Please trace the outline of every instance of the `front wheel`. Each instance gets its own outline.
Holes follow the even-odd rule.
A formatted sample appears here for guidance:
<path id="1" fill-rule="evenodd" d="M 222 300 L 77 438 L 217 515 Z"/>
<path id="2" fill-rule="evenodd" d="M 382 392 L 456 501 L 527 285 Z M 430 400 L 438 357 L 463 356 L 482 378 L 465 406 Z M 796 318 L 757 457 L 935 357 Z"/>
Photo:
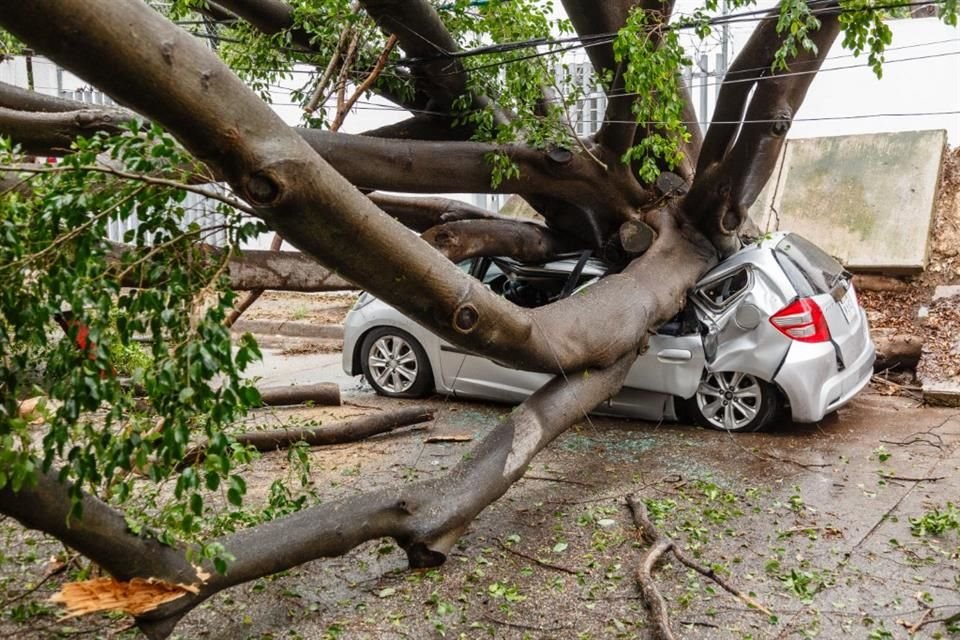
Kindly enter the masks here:
<path id="1" fill-rule="evenodd" d="M 731 432 L 748 432 L 757 431 L 767 427 L 776 416 L 780 408 L 780 398 L 775 386 L 750 374 L 738 372 L 705 372 L 695 395 L 689 399 L 682 401 L 685 412 L 703 427 Z"/>
<path id="2" fill-rule="evenodd" d="M 423 397 L 433 390 L 432 370 L 425 351 L 415 338 L 406 332 L 392 327 L 383 327 L 372 330 L 364 339 L 361 348 L 361 367 L 364 375 L 374 389 L 378 394 L 390 397 L 417 398 Z"/>

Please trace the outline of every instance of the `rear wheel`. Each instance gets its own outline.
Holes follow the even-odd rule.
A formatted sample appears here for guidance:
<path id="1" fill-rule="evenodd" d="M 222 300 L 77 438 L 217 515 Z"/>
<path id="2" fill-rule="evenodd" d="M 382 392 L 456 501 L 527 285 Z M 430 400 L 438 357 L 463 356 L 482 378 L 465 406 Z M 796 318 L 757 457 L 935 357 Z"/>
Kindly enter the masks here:
<path id="1" fill-rule="evenodd" d="M 392 327 L 381 327 L 368 333 L 361 344 L 361 367 L 364 375 L 376 392 L 384 396 L 412 398 L 422 397 L 433 391 L 433 378 L 431 366 L 423 347 L 408 333 Z"/>
<path id="2" fill-rule="evenodd" d="M 695 395 L 687 400 L 683 401 L 685 412 L 703 427 L 731 432 L 746 432 L 757 431 L 768 426 L 780 410 L 780 399 L 775 386 L 751 374 L 736 372 L 705 372 Z"/>

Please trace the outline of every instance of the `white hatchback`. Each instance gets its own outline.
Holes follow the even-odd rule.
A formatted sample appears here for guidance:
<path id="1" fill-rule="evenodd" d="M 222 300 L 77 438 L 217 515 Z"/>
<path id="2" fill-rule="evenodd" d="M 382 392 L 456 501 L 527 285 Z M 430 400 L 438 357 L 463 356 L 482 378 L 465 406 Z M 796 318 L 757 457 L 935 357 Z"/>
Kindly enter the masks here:
<path id="1" fill-rule="evenodd" d="M 705 274 L 690 293 L 685 309 L 658 330 L 629 372 L 622 390 L 594 412 L 652 420 L 686 418 L 711 428 L 732 431 L 754 431 L 770 425 L 785 409 L 796 422 L 814 422 L 846 403 L 870 381 L 875 355 L 864 310 L 859 306 L 849 273 L 834 259 L 797 234 L 778 233 L 747 246 Z M 547 374 L 512 369 L 457 348 L 371 295 L 363 293 L 345 320 L 343 367 L 348 375 L 363 374 L 378 394 L 399 397 L 419 397 L 433 392 L 514 403 L 522 401 L 551 377 Z M 538 265 L 525 265 L 506 258 L 474 258 L 459 266 L 519 306 L 534 307 L 546 304 L 591 284 L 606 274 L 605 264 L 581 254 Z"/>

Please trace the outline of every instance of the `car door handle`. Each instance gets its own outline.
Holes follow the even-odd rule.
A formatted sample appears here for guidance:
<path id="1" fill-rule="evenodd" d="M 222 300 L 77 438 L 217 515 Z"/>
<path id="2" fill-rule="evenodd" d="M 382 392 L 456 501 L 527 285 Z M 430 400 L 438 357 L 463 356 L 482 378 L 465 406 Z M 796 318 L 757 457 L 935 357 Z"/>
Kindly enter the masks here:
<path id="1" fill-rule="evenodd" d="M 692 358 L 692 352 L 685 349 L 663 349 L 657 353 L 658 360 L 665 363 L 681 363 L 690 361 Z"/>

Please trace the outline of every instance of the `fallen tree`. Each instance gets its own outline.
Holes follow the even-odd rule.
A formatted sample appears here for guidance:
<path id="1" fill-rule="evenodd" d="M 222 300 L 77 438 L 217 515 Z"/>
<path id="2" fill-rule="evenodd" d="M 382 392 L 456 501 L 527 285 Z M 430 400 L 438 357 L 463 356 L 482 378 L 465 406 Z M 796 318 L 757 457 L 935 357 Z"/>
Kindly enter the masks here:
<path id="1" fill-rule="evenodd" d="M 549 20 L 520 3 L 491 3 L 465 22 L 465 2 L 439 8 L 424 0 L 361 0 L 357 17 L 335 2 L 288 6 L 280 0 L 222 0 L 203 15 L 250 22 L 229 37 L 251 46 L 278 45 L 292 60 L 325 66 L 346 83 L 351 68 L 369 71 L 391 40 L 389 68 L 370 88 L 413 116 L 359 136 L 287 125 L 205 44 L 138 0 L 37 0 L 0 9 L 0 26 L 101 89 L 142 118 L 119 128 L 111 114 L 32 103 L 21 95 L 1 103 L 0 132 L 24 139 L 30 151 L 63 153 L 66 140 L 78 135 L 51 182 L 30 176 L 32 191 L 5 190 L 8 232 L 2 235 L 3 274 L 13 286 L 0 295 L 6 321 L 0 370 L 2 435 L 17 443 L 0 455 L 0 511 L 65 542 L 122 581 L 150 579 L 187 587 L 174 599 L 136 614 L 137 625 L 151 638 L 165 638 L 185 613 L 222 589 L 323 557 L 341 555 L 366 540 L 392 536 L 415 568 L 440 565 L 471 520 L 519 479 L 537 452 L 617 390 L 649 333 L 680 311 L 688 289 L 706 269 L 737 248 L 747 211 L 770 175 L 792 120 L 842 25 L 852 46 L 878 56 L 888 33 L 872 9 L 846 9 L 834 2 L 784 1 L 777 10 L 752 14 L 760 23 L 722 81 L 713 122 L 701 136 L 688 92 L 679 82 L 682 54 L 670 2 L 565 0 L 564 6 L 607 95 L 606 114 L 595 136 L 578 136 L 551 66 L 510 57 L 509 51 L 460 52 L 458 42 L 481 28 L 494 41 L 551 38 Z M 105 153 L 145 175 L 172 171 L 184 185 L 199 178 L 222 180 L 260 221 L 340 278 L 364 288 L 458 347 L 513 367 L 555 374 L 549 382 L 498 424 L 463 461 L 442 478 L 344 498 L 211 540 L 197 538 L 195 520 L 208 512 L 202 496 L 228 482 L 230 502 L 240 502 L 244 489 L 224 426 L 256 401 L 238 374 L 257 352 L 247 341 L 234 348 L 222 323 L 234 298 L 225 285 L 244 279 L 227 254 L 213 255 L 198 246 L 203 228 L 183 229 L 182 187 L 86 170 Z M 607 260 L 612 273 L 578 295 L 535 309 L 517 308 L 452 263 L 465 256 L 506 255 L 539 261 L 568 250 L 591 251 Z M 111 321 L 123 339 L 149 328 L 154 361 L 139 370 L 156 416 L 140 420 L 108 374 L 106 357 L 93 346 L 84 353 L 46 344 L 48 318 L 65 303 L 82 316 L 93 305 L 103 318 L 82 317 L 96 345 Z M 148 461 L 153 482 L 175 477 L 179 524 L 162 533 L 167 545 L 131 530 L 117 504 L 130 494 L 129 471 Z M 13 415 L 33 353 L 45 353 L 51 395 L 63 401 L 39 446 Z M 377 193 L 517 193 L 539 213 L 544 223 L 510 220 L 439 198 L 401 198 Z M 121 293 L 102 237 L 107 223 L 137 211 L 140 223 L 121 267 L 165 287 Z M 256 84 L 267 82 L 273 67 L 252 71 L 234 46 L 217 49 Z M 176 472 L 197 436 L 206 437 L 203 461 Z M 234 245 L 260 230 L 238 221 L 226 228 Z M 221 293 L 199 321 L 190 312 L 211 290 Z M 313 34 L 307 26 L 341 24 L 350 28 Z M 693 26 L 708 32 L 712 21 L 704 16 Z M 261 270 L 279 273 L 270 254 Z M 491 56 L 492 65 L 470 64 L 479 55 Z M 103 425 L 90 416 L 109 405 Z M 323 96 L 326 79 L 307 93 Z M 97 434 L 77 445 L 76 433 Z"/>

